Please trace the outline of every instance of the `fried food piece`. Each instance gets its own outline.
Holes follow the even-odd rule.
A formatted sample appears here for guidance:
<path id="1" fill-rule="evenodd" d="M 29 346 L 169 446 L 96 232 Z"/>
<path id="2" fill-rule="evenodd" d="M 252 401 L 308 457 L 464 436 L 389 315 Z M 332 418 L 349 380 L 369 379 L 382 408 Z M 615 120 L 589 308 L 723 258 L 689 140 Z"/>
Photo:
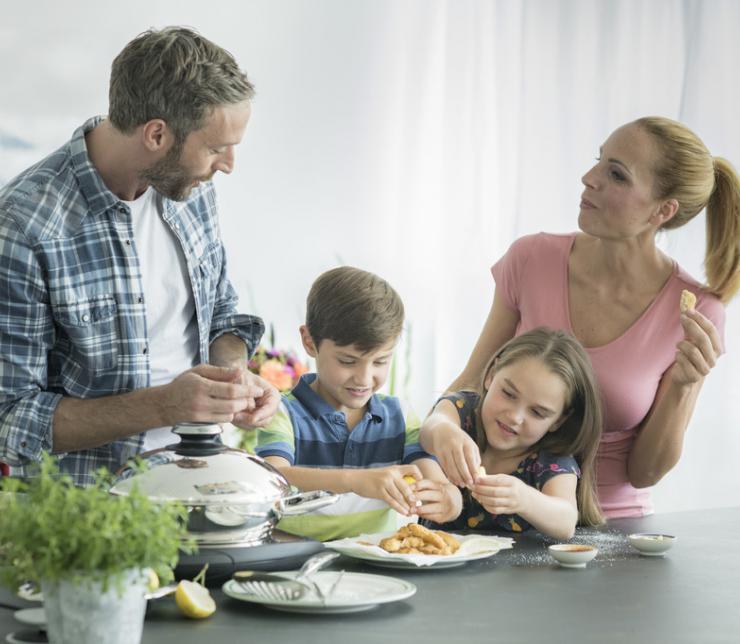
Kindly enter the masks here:
<path id="1" fill-rule="evenodd" d="M 441 531 L 430 530 L 418 524 L 412 523 L 401 528 L 393 535 L 380 541 L 379 546 L 388 552 L 402 554 L 450 555 L 456 553 L 460 546 L 460 542 L 454 537 L 448 533 Z"/>
<path id="2" fill-rule="evenodd" d="M 695 294 L 685 289 L 681 291 L 680 302 L 680 308 L 681 312 L 685 312 L 690 310 L 694 310 L 696 303 L 696 298 Z"/>
<path id="3" fill-rule="evenodd" d="M 379 542 L 379 546 L 383 549 L 389 552 L 398 552 L 402 547 L 402 540 L 395 535 L 384 539 Z"/>

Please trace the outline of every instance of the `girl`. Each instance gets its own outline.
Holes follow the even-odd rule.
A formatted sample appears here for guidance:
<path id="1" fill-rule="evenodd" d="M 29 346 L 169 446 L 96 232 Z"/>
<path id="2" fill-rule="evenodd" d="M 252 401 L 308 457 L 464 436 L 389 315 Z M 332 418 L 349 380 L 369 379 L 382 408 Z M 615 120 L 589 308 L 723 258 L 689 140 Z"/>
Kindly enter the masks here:
<path id="1" fill-rule="evenodd" d="M 589 359 L 578 341 L 563 332 L 539 328 L 514 338 L 504 345 L 487 365 L 479 392 L 462 391 L 444 396 L 435 406 L 434 423 L 425 425 L 421 432 L 436 432 L 444 422 L 461 427 L 477 442 L 482 468 L 473 485 L 464 492 L 463 510 L 458 518 L 442 527 L 447 530 L 474 529 L 504 529 L 516 532 L 532 527 L 555 538 L 567 539 L 573 536 L 577 521 L 593 526 L 603 522 L 595 494 L 594 462 L 602 425 L 600 403 Z"/>

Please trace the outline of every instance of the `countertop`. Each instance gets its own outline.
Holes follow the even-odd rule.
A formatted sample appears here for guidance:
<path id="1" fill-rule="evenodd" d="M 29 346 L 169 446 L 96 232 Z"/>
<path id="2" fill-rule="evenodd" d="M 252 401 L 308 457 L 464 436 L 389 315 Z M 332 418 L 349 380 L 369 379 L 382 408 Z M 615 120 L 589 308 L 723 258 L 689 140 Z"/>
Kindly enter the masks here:
<path id="1" fill-rule="evenodd" d="M 514 548 L 460 567 L 435 570 L 387 570 L 342 557 L 330 568 L 395 576 L 412 582 L 419 589 L 413 597 L 364 612 L 334 615 L 286 613 L 228 598 L 219 590 L 212 591 L 219 610 L 207 620 L 190 621 L 180 615 L 172 598 L 150 602 L 142 643 L 213 644 L 240 642 L 280 644 L 310 641 L 341 644 L 404 642 L 411 644 L 500 642 L 595 643 L 627 642 L 637 644 L 740 642 L 740 507 L 656 515 L 639 519 L 614 520 L 599 530 L 579 529 L 574 542 L 595 544 L 600 554 L 583 569 L 562 569 L 547 555 L 546 546 L 554 542 L 536 533 L 516 535 Z M 675 545 L 662 557 L 643 557 L 629 546 L 626 535 L 633 532 L 658 532 L 678 536 Z M 0 637 L 24 627 L 15 621 L 11 610 L 0 607 Z M 1 590 L 0 603 L 22 606 L 29 605 Z"/>

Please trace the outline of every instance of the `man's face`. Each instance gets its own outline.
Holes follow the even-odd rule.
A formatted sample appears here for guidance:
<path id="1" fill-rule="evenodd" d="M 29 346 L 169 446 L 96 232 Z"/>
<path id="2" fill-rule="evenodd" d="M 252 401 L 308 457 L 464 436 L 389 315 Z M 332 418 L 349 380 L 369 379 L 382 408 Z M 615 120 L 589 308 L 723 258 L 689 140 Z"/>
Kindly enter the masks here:
<path id="1" fill-rule="evenodd" d="M 201 129 L 191 132 L 182 144 L 174 143 L 164 157 L 142 172 L 141 177 L 163 196 L 176 201 L 185 201 L 192 191 L 200 182 L 209 181 L 217 171 L 230 174 L 234 165 L 234 149 L 242 140 L 251 112 L 250 102 L 245 101 L 237 104 L 215 107 Z"/>

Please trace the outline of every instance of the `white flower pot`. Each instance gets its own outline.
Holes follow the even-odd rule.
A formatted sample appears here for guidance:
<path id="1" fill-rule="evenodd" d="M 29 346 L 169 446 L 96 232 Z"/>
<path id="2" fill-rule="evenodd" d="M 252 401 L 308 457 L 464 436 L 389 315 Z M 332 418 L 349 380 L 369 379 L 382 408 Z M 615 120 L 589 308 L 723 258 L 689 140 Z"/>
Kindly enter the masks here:
<path id="1" fill-rule="evenodd" d="M 101 582 L 85 580 L 78 584 L 63 580 L 56 582 L 41 582 L 47 621 L 47 633 L 50 644 L 137 644 L 141 641 L 146 605 L 147 578 L 143 572 L 137 569 L 124 572 L 120 594 L 116 582 L 111 580 L 105 593 Z"/>

